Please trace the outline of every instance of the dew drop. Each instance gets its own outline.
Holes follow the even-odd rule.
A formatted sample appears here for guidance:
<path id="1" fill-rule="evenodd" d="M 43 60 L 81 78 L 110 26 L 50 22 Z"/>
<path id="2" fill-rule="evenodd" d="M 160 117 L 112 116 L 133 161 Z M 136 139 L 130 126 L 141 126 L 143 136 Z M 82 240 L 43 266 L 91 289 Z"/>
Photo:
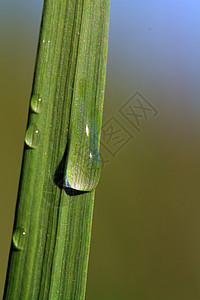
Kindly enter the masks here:
<path id="1" fill-rule="evenodd" d="M 66 168 L 64 175 L 64 187 L 75 189 L 81 191 L 90 191 L 94 189 L 97 185 L 99 181 L 101 169 L 101 164 L 98 150 L 98 146 L 94 140 L 93 144 L 87 142 L 80 148 L 76 151 L 82 154 L 80 155 L 72 155 L 69 150 L 67 159 Z"/>
<path id="2" fill-rule="evenodd" d="M 77 84 L 71 108 L 69 135 L 68 147 L 66 155 L 66 160 L 64 172 L 63 187 L 81 191 L 90 191 L 96 188 L 100 178 L 101 165 L 98 148 L 98 142 L 99 132 L 98 128 L 99 120 L 99 111 L 93 98 L 86 101 L 88 84 L 86 77 L 81 77 Z"/>
<path id="3" fill-rule="evenodd" d="M 31 101 L 31 107 L 32 111 L 36 112 L 34 113 L 39 113 L 41 112 L 42 100 L 39 96 L 35 94 L 35 95 L 32 96 Z"/>
<path id="4" fill-rule="evenodd" d="M 25 138 L 25 142 L 28 146 L 32 148 L 36 148 L 39 141 L 39 135 L 40 137 L 38 128 L 35 123 L 30 123 L 26 132 Z"/>
<path id="5" fill-rule="evenodd" d="M 17 250 L 23 250 L 25 245 L 26 239 L 26 232 L 24 228 L 23 227 L 19 227 L 15 229 L 13 235 L 13 240 L 12 238 L 14 248 Z"/>

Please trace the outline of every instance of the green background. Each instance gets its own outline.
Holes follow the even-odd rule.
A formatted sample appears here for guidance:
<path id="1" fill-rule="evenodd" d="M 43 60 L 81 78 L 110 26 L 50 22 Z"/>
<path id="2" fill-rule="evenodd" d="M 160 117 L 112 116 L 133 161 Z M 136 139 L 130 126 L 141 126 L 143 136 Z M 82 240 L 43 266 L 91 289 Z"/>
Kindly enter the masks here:
<path id="1" fill-rule="evenodd" d="M 200 195 L 199 186 L 200 142 L 200 86 L 199 82 L 200 68 L 200 22 L 199 18 L 200 4 L 196 1 L 127 1 L 111 0 L 111 10 L 107 77 L 103 129 L 108 120 L 112 117 L 134 136 L 114 157 L 102 147 L 101 152 L 108 162 L 104 166 L 101 179 L 96 192 L 95 207 L 86 300 L 110 299 L 165 300 L 200 300 Z M 3 291 L 12 230 L 26 126 L 42 7 L 42 1 L 8 1 L 2 0 L 0 6 L 0 124 L 1 131 L 0 166 L 0 299 Z M 137 90 L 159 111 L 154 118 L 150 113 L 147 119 L 140 117 L 140 132 L 136 131 L 132 125 L 120 114 L 119 110 Z"/>

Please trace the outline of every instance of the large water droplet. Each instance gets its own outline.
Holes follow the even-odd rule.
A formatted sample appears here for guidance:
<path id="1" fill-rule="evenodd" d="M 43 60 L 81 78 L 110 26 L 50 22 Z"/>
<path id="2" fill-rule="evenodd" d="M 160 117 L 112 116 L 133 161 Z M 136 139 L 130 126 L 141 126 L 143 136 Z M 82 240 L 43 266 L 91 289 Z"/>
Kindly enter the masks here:
<path id="1" fill-rule="evenodd" d="M 23 250 L 25 245 L 26 239 L 26 232 L 24 228 L 22 227 L 18 227 L 14 230 L 13 237 L 13 245 L 16 250 Z"/>
<path id="2" fill-rule="evenodd" d="M 25 138 L 25 142 L 28 146 L 32 148 L 36 148 L 39 141 L 39 130 L 36 124 L 32 123 L 30 123 L 26 132 Z"/>
<path id="3" fill-rule="evenodd" d="M 34 94 L 31 99 L 31 103 L 30 106 L 31 104 L 31 108 L 35 113 L 39 113 L 41 112 L 42 100 L 37 94 Z"/>
<path id="4" fill-rule="evenodd" d="M 68 140 L 68 149 L 64 174 L 65 176 L 63 185 L 67 188 L 75 189 L 81 191 L 90 191 L 96 188 L 100 178 L 101 166 L 98 148 L 98 142 L 99 132 L 98 125 L 100 122 L 101 115 L 95 101 L 95 96 L 88 100 L 88 95 L 89 83 L 85 77 L 80 78 L 80 79 L 75 87 L 75 92 L 71 108 L 70 122 Z"/>
<path id="5" fill-rule="evenodd" d="M 89 191 L 94 189 L 98 183 L 100 178 L 101 166 L 96 135 L 94 132 L 90 131 L 88 125 L 86 125 L 86 129 L 79 135 L 77 134 L 71 141 L 68 154 L 67 156 L 64 182 L 64 186 L 68 188 L 72 188 L 81 191 Z"/>

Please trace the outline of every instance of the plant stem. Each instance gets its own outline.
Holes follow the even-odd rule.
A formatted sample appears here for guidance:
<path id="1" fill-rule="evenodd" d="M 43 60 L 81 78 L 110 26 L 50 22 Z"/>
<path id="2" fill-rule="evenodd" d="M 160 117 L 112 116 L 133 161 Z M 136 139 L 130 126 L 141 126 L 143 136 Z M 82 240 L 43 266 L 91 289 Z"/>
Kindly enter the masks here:
<path id="1" fill-rule="evenodd" d="M 39 42 L 28 123 L 25 139 L 25 144 L 23 160 L 13 233 L 13 237 L 9 260 L 4 299 L 84 299 L 85 291 L 90 240 L 94 197 L 94 191 L 84 192 L 65 188 L 59 183 L 63 180 L 66 159 L 69 125 L 80 120 L 70 119 L 71 108 L 78 89 L 77 84 L 83 77 L 87 79 L 86 86 L 87 95 L 95 101 L 86 100 L 86 109 L 94 105 L 98 108 L 99 117 L 96 123 L 97 141 L 99 146 L 102 109 L 105 80 L 108 31 L 109 5 L 109 0 L 58 0 L 45 0 Z M 86 159 L 80 156 L 80 161 Z"/>

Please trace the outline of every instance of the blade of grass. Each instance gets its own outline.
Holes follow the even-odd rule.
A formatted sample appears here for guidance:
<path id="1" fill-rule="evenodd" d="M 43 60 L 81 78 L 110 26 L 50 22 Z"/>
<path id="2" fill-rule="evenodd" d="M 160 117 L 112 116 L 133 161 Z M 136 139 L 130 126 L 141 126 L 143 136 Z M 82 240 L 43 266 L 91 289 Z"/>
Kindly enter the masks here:
<path id="1" fill-rule="evenodd" d="M 105 80 L 108 28 L 109 0 L 62 0 L 58 1 L 46 0 L 44 4 L 40 35 L 28 123 L 25 140 L 25 145 L 13 234 L 4 295 L 4 299 L 84 299 L 85 291 L 93 209 L 94 191 L 85 192 L 64 188 L 59 183 L 63 180 L 66 158 L 69 127 L 81 122 L 78 117 L 70 117 L 71 108 L 74 104 L 73 99 L 77 96 L 80 81 L 83 77 L 87 79 L 86 88 L 86 109 L 97 109 L 98 117 L 95 121 L 95 127 L 97 131 L 97 144 L 99 144 Z M 88 158 L 82 154 L 80 145 L 79 157 L 81 166 L 88 165 L 83 161 Z M 92 103 L 87 99 L 93 99 Z"/>

